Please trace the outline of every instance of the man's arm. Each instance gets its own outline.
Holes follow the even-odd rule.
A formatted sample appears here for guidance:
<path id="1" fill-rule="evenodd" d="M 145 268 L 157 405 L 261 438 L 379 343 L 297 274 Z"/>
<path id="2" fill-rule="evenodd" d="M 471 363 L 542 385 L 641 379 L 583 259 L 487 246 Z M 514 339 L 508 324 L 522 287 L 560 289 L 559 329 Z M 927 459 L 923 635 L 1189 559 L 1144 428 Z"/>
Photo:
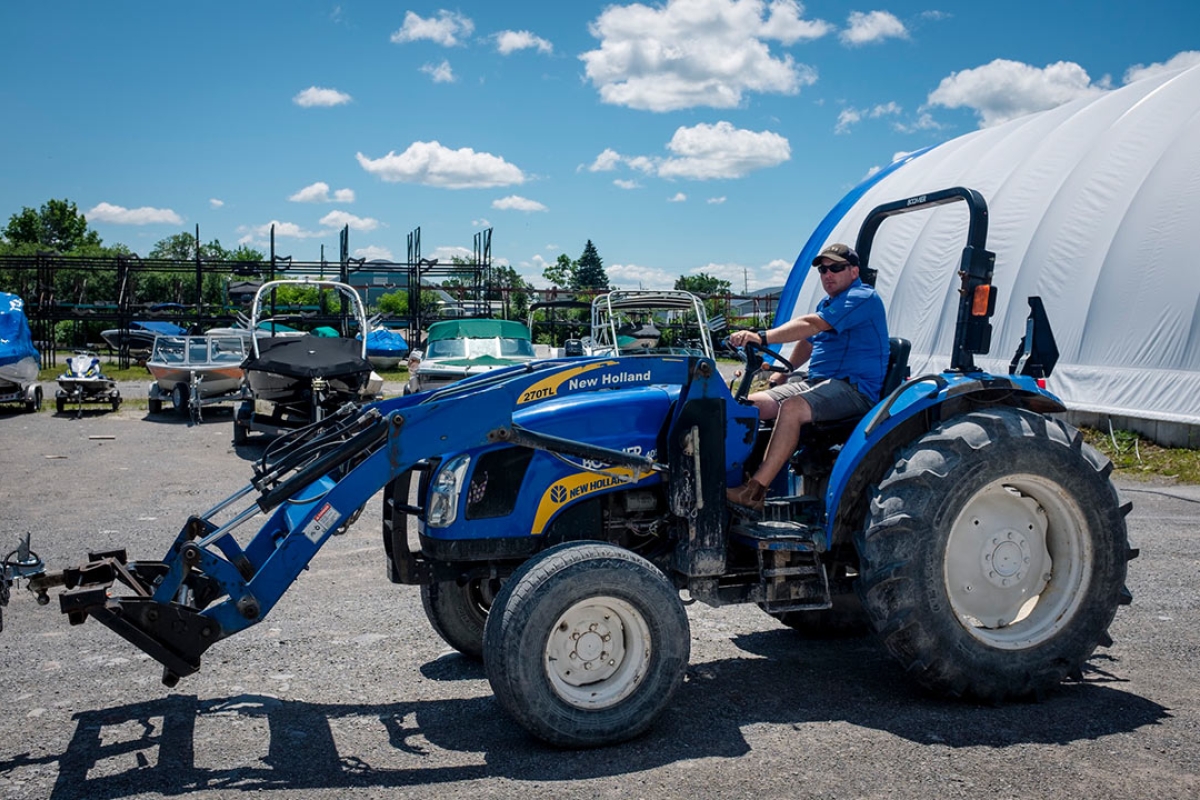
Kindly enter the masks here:
<path id="1" fill-rule="evenodd" d="M 730 335 L 729 342 L 735 346 L 741 347 L 748 341 L 756 341 L 759 345 L 776 344 L 791 342 L 804 342 L 810 337 L 824 331 L 831 330 L 832 326 L 816 313 L 810 313 L 789 321 L 778 327 L 763 331 L 767 339 L 764 343 L 762 334 L 751 331 L 736 331 Z"/>

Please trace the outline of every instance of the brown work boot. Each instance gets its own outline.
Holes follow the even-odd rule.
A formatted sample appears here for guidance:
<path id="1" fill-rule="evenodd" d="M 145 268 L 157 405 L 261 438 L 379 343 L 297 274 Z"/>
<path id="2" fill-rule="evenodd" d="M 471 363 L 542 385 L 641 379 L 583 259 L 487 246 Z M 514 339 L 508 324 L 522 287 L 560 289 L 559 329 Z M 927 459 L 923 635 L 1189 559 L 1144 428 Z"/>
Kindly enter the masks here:
<path id="1" fill-rule="evenodd" d="M 766 488 L 755 480 L 751 478 L 746 484 L 737 487 L 727 488 L 726 494 L 727 502 L 755 510 L 763 510 Z"/>

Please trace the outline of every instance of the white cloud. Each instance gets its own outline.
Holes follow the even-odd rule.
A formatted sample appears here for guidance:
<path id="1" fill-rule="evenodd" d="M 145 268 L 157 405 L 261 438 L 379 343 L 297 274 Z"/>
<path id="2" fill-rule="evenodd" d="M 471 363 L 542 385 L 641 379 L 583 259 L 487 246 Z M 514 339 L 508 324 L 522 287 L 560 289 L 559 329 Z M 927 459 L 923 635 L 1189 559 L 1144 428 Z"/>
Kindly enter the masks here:
<path id="1" fill-rule="evenodd" d="M 436 141 L 428 142 L 415 142 L 399 155 L 393 151 L 377 159 L 371 159 L 359 152 L 355 156 L 363 169 L 387 182 L 406 182 L 446 188 L 489 188 L 523 183 L 526 178 L 521 170 L 501 157 L 486 153 L 479 153 L 470 148 L 448 149 Z"/>
<path id="2" fill-rule="evenodd" d="M 236 232 L 245 234 L 238 242 L 244 244 L 249 242 L 266 240 L 270 236 L 272 225 L 275 229 L 275 237 L 280 238 L 293 238 L 302 239 L 313 238 L 328 235 L 328 231 L 311 231 L 303 228 L 295 223 L 273 220 L 268 223 L 256 226 L 239 226 Z"/>
<path id="3" fill-rule="evenodd" d="M 742 177 L 753 170 L 775 166 L 790 159 L 790 144 L 784 136 L 768 131 L 757 132 L 736 128 L 726 120 L 711 125 L 702 123 L 690 128 L 680 126 L 666 146 L 673 156 L 625 156 L 610 148 L 604 150 L 587 169 L 593 172 L 610 172 L 623 165 L 636 171 L 665 178 L 680 178 L 700 180 Z"/>
<path id="4" fill-rule="evenodd" d="M 904 24 L 891 13 L 884 11 L 874 11 L 866 13 L 855 11 L 850 13 L 847 27 L 839 37 L 844 44 L 855 46 L 879 42 L 889 38 L 908 38 L 908 32 Z"/>
<path id="5" fill-rule="evenodd" d="M 353 190 L 347 188 L 336 190 L 331 198 L 329 194 L 330 186 L 321 180 L 303 188 L 287 198 L 290 202 L 326 203 L 330 202 L 351 203 L 356 199 Z"/>
<path id="6" fill-rule="evenodd" d="M 862 113 L 857 109 L 850 107 L 846 107 L 840 112 L 834 130 L 836 134 L 847 133 L 852 125 L 856 124 L 862 120 Z"/>
<path id="7" fill-rule="evenodd" d="M 741 294 L 747 291 L 752 292 L 769 287 L 785 285 L 794 263 L 783 259 L 774 259 L 760 267 L 751 267 L 736 263 L 711 263 L 689 270 L 688 274 L 693 275 L 704 274 L 729 282 L 731 286 L 731 293 Z"/>
<path id="8" fill-rule="evenodd" d="M 481 218 L 472 220 L 472 227 L 485 228 L 491 227 L 491 223 L 485 218 Z"/>
<path id="9" fill-rule="evenodd" d="M 297 105 L 303 107 L 330 107 L 347 104 L 353 99 L 350 95 L 335 89 L 312 86 L 293 96 L 293 102 Z"/>
<path id="10" fill-rule="evenodd" d="M 340 210 L 336 210 L 328 213 L 319 220 L 323 226 L 339 229 L 346 226 L 353 230 L 365 232 L 377 229 L 380 225 L 379 221 L 373 218 L 356 216 Z"/>
<path id="11" fill-rule="evenodd" d="M 686 194 L 682 192 L 678 192 L 673 196 L 668 198 L 668 202 L 675 203 L 679 203 L 686 202 L 687 198 Z"/>
<path id="12" fill-rule="evenodd" d="M 420 67 L 419 71 L 430 76 L 434 83 L 452 83 L 456 80 L 451 66 L 447 60 L 443 60 L 440 64 L 435 65 L 430 63 L 425 64 Z"/>
<path id="13" fill-rule="evenodd" d="M 601 42 L 599 48 L 580 55 L 587 75 L 605 103 L 661 112 L 701 106 L 730 109 L 740 105 L 746 92 L 793 95 L 817 80 L 815 69 L 795 62 L 791 56 L 773 57 L 768 43 L 773 40 L 789 46 L 799 40 L 821 38 L 833 29 L 827 22 L 802 20 L 803 6 L 794 0 L 711 0 L 669 0 L 664 6 L 652 7 L 639 3 L 608 6 L 589 26 L 590 33 Z"/>
<path id="14" fill-rule="evenodd" d="M 224 201 L 217 198 L 210 198 L 209 202 L 210 208 L 214 209 L 218 209 L 224 206 Z"/>
<path id="15" fill-rule="evenodd" d="M 699 180 L 741 177 L 754 170 L 775 166 L 790 159 L 790 147 L 787 138 L 769 131 L 757 132 L 734 128 L 730 122 L 722 121 L 712 125 L 701 123 L 691 128 L 679 127 L 666 147 L 675 155 L 664 160 L 658 167 L 658 176 L 669 178 L 689 178 Z"/>
<path id="16" fill-rule="evenodd" d="M 539 202 L 516 195 L 511 195 L 493 201 L 490 207 L 501 210 L 514 210 L 528 212 L 548 211 L 547 207 Z"/>
<path id="17" fill-rule="evenodd" d="M 655 289 L 668 289 L 673 288 L 676 277 L 659 268 L 632 264 L 606 265 L 605 270 L 611 286 L 630 289 L 634 288 Z"/>
<path id="18" fill-rule="evenodd" d="M 655 159 L 645 156 L 637 156 L 623 159 L 624 161 L 631 169 L 648 174 L 653 174 L 657 169 L 659 159 Z"/>
<path id="19" fill-rule="evenodd" d="M 616 179 L 612 183 L 619 188 L 629 190 L 640 188 L 640 186 L 636 180 Z"/>
<path id="20" fill-rule="evenodd" d="M 856 124 L 866 118 L 876 119 L 885 116 L 897 115 L 902 112 L 902 108 L 893 101 L 883 104 L 878 104 L 869 109 L 856 109 L 852 107 L 848 107 L 840 112 L 835 129 L 836 134 L 848 133 L 851 125 Z"/>
<path id="21" fill-rule="evenodd" d="M 184 221 L 181 216 L 171 209 L 161 209 L 150 207 L 142 207 L 131 209 L 105 202 L 101 202 L 85 214 L 89 222 L 104 222 L 113 224 L 134 225 L 161 224 L 180 224 Z"/>
<path id="22" fill-rule="evenodd" d="M 605 171 L 610 171 L 616 168 L 622 160 L 622 156 L 616 151 L 610 148 L 606 148 L 587 169 L 592 172 Z"/>
<path id="23" fill-rule="evenodd" d="M 726 202 L 726 196 L 715 196 L 707 199 L 706 203 L 712 205 L 718 205 L 722 204 Z"/>
<path id="24" fill-rule="evenodd" d="M 516 51 L 527 49 L 536 48 L 540 53 L 549 54 L 553 52 L 553 46 L 551 42 L 528 31 L 524 30 L 519 31 L 505 30 L 494 35 L 498 52 L 503 55 L 508 55 Z"/>
<path id="25" fill-rule="evenodd" d="M 1072 62 L 1059 62 L 1039 68 L 1020 62 L 997 58 L 986 65 L 953 73 L 942 80 L 937 88 L 928 95 L 928 105 L 952 108 L 973 108 L 980 120 L 980 127 L 993 126 L 1024 115 L 1056 107 L 1076 99 L 1096 95 L 1108 89 L 1107 79 L 1093 84 L 1088 74 L 1081 66 Z"/>
<path id="26" fill-rule="evenodd" d="M 1200 63 L 1200 51 L 1182 51 L 1165 62 L 1146 65 L 1138 64 L 1131 67 L 1125 73 L 1123 82 L 1127 84 L 1135 81 L 1165 73 L 1187 68 Z"/>
<path id="27" fill-rule="evenodd" d="M 361 258 L 367 261 L 395 261 L 393 254 L 388 248 L 376 246 L 370 246 L 362 248 L 358 248 L 353 251 L 355 258 Z"/>
<path id="28" fill-rule="evenodd" d="M 430 253 L 424 256 L 433 259 L 437 259 L 442 265 L 451 264 L 456 257 L 469 263 L 474 256 L 473 252 L 462 246 L 439 246 Z"/>
<path id="29" fill-rule="evenodd" d="M 439 10 L 437 17 L 425 19 L 411 11 L 406 12 L 403 26 L 393 33 L 390 40 L 394 43 L 406 43 L 421 40 L 428 40 L 447 47 L 460 44 L 462 39 L 470 37 L 474 30 L 474 22 L 460 13 L 444 10 Z"/>

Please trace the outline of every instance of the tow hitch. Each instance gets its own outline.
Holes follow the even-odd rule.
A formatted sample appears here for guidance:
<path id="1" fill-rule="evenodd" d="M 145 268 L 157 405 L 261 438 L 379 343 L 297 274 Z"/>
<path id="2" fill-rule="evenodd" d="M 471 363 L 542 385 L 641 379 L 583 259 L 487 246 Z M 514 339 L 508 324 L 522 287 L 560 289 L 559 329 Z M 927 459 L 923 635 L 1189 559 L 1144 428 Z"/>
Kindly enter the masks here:
<path id="1" fill-rule="evenodd" d="M 12 585 L 19 579 L 30 580 L 30 589 L 36 593 L 38 603 L 44 605 L 50 601 L 45 587 L 35 589 L 35 580 L 45 575 L 45 566 L 42 560 L 30 547 L 31 534 L 26 533 L 19 543 L 17 549 L 7 554 L 0 564 L 0 631 L 3 631 L 3 613 L 2 608 L 8 604 Z"/>

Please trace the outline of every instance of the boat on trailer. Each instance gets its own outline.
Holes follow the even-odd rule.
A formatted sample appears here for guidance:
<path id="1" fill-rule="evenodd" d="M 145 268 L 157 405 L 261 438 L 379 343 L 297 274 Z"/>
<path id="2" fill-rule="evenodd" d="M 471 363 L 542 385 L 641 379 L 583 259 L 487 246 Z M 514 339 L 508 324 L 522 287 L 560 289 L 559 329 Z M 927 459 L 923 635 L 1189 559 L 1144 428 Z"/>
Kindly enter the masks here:
<path id="1" fill-rule="evenodd" d="M 164 402 L 169 400 L 177 412 L 190 414 L 194 422 L 200 422 L 202 407 L 218 403 L 236 401 L 243 398 L 245 373 L 242 364 L 247 354 L 246 338 L 235 334 L 210 334 L 182 336 L 159 336 L 146 366 L 155 379 L 149 388 L 149 411 L 156 414 L 162 410 Z"/>
<path id="2" fill-rule="evenodd" d="M 42 387 L 37 381 L 40 364 L 40 354 L 33 343 L 29 325 L 24 313 L 24 302 L 19 296 L 0 291 L 0 403 L 23 403 L 27 412 L 35 412 L 40 409 L 43 395 Z"/>
<path id="3" fill-rule="evenodd" d="M 347 331 L 339 331 L 339 336 L 320 335 L 251 337 L 249 354 L 243 363 L 250 396 L 239 405 L 234 422 L 234 442 L 243 443 L 249 431 L 258 430 L 271 434 L 287 432 L 320 420 L 347 402 L 360 402 L 378 397 L 383 383 L 367 357 L 367 341 L 350 337 Z M 265 282 L 256 293 L 252 310 L 250 330 L 257 330 L 263 309 L 263 303 L 278 286 L 300 285 L 338 292 L 344 303 L 348 303 L 358 330 L 367 330 L 367 318 L 362 300 L 353 287 L 336 281 L 303 278 Z"/>

